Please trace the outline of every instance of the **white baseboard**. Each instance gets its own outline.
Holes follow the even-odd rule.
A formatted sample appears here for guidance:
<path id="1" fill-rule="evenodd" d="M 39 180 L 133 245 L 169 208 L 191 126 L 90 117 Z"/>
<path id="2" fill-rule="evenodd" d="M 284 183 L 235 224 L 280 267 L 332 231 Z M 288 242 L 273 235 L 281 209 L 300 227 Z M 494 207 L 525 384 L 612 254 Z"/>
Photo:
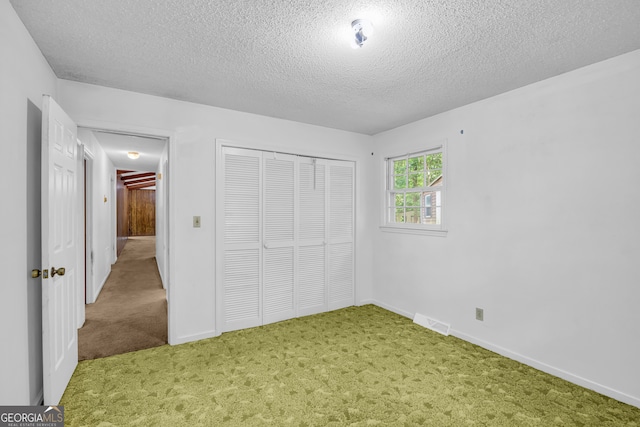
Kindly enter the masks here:
<path id="1" fill-rule="evenodd" d="M 451 329 L 449 334 L 458 338 L 484 348 L 508 358 L 519 362 L 549 374 L 563 379 L 567 381 L 594 391 L 624 403 L 640 408 L 640 398 L 635 397 L 587 379 L 528 357 L 464 333 L 455 329 Z M 408 318 L 412 319 L 414 315 L 406 311 L 375 300 L 367 300 L 366 304 L 373 304 L 380 307 Z"/>
<path id="2" fill-rule="evenodd" d="M 376 305 L 376 301 L 372 299 L 365 299 L 367 300 L 362 300 L 356 303 L 356 306 L 362 306 L 371 304 L 372 305 Z"/>
<path id="3" fill-rule="evenodd" d="M 98 287 L 94 293 L 93 297 L 94 297 L 93 301 L 91 301 L 91 303 L 95 303 L 97 300 L 104 286 L 110 275 L 111 271 L 111 269 L 109 269 L 109 270 L 103 279 L 101 283 Z"/>
<path id="4" fill-rule="evenodd" d="M 451 329 L 450 334 L 456 337 L 494 352 L 506 357 L 524 364 L 577 385 L 584 387 L 624 403 L 640 408 L 640 399 L 587 379 L 520 354 L 474 337 L 457 330 Z"/>
<path id="5" fill-rule="evenodd" d="M 387 310 L 408 318 L 413 320 L 414 314 L 410 313 L 406 311 L 390 305 L 375 300 L 371 300 L 371 304 L 378 306 Z"/>
<path id="6" fill-rule="evenodd" d="M 160 276 L 163 289 L 167 290 L 166 282 L 162 269 L 158 268 L 159 276 Z"/>
<path id="7" fill-rule="evenodd" d="M 170 339 L 169 342 L 170 345 L 178 345 L 186 343 L 200 340 L 215 337 L 221 335 L 215 330 L 210 330 L 212 331 L 207 331 L 196 334 L 182 336 Z"/>

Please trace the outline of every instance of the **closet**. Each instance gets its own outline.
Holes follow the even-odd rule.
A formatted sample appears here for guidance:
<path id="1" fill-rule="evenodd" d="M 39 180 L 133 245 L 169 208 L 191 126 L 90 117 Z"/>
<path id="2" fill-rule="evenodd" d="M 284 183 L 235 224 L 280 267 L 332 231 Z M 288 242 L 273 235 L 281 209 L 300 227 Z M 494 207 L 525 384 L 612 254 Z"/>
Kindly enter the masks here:
<path id="1" fill-rule="evenodd" d="M 354 162 L 305 157 L 295 155 L 229 147 L 222 147 L 217 173 L 217 278 L 217 312 L 218 329 L 223 332 L 261 325 L 354 305 Z"/>

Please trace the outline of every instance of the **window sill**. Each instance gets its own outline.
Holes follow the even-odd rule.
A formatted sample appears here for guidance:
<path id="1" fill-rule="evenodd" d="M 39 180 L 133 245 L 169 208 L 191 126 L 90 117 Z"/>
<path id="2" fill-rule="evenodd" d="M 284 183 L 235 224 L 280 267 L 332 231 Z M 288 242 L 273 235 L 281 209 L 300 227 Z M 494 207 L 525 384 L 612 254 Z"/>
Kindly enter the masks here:
<path id="1" fill-rule="evenodd" d="M 395 226 L 385 225 L 379 227 L 381 231 L 386 232 L 403 234 L 424 235 L 442 237 L 446 237 L 448 232 L 447 230 L 443 230 L 429 229 L 420 227 L 400 226 Z"/>

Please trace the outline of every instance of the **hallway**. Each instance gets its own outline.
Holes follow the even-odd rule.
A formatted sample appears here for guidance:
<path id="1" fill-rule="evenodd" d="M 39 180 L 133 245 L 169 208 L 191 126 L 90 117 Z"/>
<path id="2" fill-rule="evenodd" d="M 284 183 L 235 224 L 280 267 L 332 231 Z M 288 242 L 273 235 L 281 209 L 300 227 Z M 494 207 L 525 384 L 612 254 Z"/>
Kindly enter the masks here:
<path id="1" fill-rule="evenodd" d="M 166 293 L 162 286 L 155 258 L 155 237 L 130 237 L 112 270 L 96 302 L 86 306 L 86 320 L 84 326 L 78 330 L 79 360 L 94 359 L 163 345 L 167 343 L 167 310 Z"/>

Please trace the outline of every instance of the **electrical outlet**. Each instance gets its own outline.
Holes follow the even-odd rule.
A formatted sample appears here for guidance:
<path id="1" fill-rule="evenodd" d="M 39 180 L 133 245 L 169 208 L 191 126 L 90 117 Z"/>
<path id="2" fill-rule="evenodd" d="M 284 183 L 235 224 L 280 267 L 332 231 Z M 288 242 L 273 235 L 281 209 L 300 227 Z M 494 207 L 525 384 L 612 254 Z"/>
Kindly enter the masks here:
<path id="1" fill-rule="evenodd" d="M 483 321 L 483 309 L 481 308 L 476 308 L 476 320 Z"/>
<path id="2" fill-rule="evenodd" d="M 201 217 L 199 216 L 193 216 L 193 227 L 196 228 L 200 228 L 201 226 Z"/>

